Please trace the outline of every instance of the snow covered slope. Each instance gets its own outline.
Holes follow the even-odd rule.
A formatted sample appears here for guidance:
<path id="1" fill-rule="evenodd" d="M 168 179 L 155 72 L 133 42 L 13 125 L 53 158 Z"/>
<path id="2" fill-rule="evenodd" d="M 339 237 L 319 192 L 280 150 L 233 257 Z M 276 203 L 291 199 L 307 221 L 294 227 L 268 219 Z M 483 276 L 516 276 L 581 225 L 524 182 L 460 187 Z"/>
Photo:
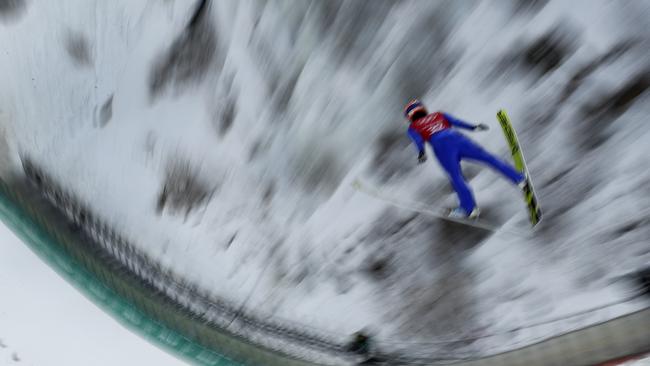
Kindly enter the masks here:
<path id="1" fill-rule="evenodd" d="M 99 215 L 166 266 L 181 273 L 207 293 L 234 301 L 249 309 L 344 336 L 365 327 L 387 344 L 420 345 L 443 340 L 507 333 L 469 346 L 475 352 L 504 349 L 640 308 L 639 301 L 610 306 L 628 296 L 613 278 L 650 263 L 650 232 L 647 215 L 650 204 L 650 130 L 646 127 L 650 62 L 649 6 L 643 2 L 573 1 L 436 1 L 217 1 L 197 11 L 197 4 L 177 1 L 67 1 L 26 3 L 2 12 L 0 39 L 0 172 L 18 171 L 18 153 L 27 155 L 91 206 Z M 355 191 L 349 184 L 358 175 L 405 201 L 416 200 L 439 207 L 456 203 L 446 179 L 434 162 L 418 168 L 401 116 L 403 104 L 413 97 L 470 121 L 489 123 L 491 130 L 471 137 L 507 159 L 507 151 L 495 119 L 497 108 L 506 108 L 518 130 L 545 214 L 541 228 L 528 238 L 502 231 L 492 236 L 390 206 Z M 525 213 L 517 191 L 490 171 L 468 164 L 466 174 L 486 215 L 511 227 L 525 227 Z M 511 333 L 512 329 L 560 318 L 594 307 L 602 309 L 585 316 Z"/>

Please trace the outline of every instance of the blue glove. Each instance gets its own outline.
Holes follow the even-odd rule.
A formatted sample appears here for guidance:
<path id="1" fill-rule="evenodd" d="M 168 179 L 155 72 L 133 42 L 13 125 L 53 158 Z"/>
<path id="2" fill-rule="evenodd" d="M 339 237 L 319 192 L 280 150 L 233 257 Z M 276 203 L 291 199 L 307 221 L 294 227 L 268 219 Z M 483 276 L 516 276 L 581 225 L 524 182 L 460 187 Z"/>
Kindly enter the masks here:
<path id="1" fill-rule="evenodd" d="M 418 163 L 422 164 L 422 163 L 426 162 L 427 158 L 425 153 L 424 151 L 420 151 L 418 155 Z"/>

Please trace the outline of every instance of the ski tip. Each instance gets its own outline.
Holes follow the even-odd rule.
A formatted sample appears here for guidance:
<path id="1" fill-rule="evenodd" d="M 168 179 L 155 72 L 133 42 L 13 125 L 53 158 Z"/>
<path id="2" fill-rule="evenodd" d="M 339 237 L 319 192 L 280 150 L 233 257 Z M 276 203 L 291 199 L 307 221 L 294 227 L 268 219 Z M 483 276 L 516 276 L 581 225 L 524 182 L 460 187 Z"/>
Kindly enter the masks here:
<path id="1" fill-rule="evenodd" d="M 500 109 L 497 113 L 496 116 L 499 121 L 503 124 L 503 123 L 507 123 L 508 120 L 509 122 L 509 118 L 505 110 L 504 109 Z"/>

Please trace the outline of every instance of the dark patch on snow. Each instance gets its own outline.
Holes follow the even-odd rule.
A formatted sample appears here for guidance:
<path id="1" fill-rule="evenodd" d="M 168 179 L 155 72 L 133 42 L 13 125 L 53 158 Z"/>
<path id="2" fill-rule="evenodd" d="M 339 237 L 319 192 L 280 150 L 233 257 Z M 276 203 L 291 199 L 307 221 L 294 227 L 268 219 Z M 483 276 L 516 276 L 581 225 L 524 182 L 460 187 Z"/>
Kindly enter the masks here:
<path id="1" fill-rule="evenodd" d="M 317 276 L 313 275 L 322 267 L 315 263 L 313 258 L 307 248 L 300 248 L 299 256 L 300 260 L 299 263 L 290 270 L 286 269 L 287 272 L 290 272 L 290 283 L 294 285 L 294 286 L 301 285 L 304 290 L 311 292 L 316 287 Z M 286 267 L 285 258 L 279 259 Z"/>
<path id="2" fill-rule="evenodd" d="M 417 165 L 417 155 L 415 150 L 408 150 L 409 145 L 409 141 L 405 130 L 401 130 L 392 129 L 381 134 L 374 145 L 375 148 L 374 155 L 371 165 L 372 172 L 376 174 L 381 182 L 384 183 L 394 176 L 406 175 L 412 169 Z"/>
<path id="3" fill-rule="evenodd" d="M 473 296 L 475 277 L 469 269 L 463 267 L 462 263 L 456 259 L 449 259 L 436 269 L 441 276 L 429 281 L 422 279 L 416 280 L 409 284 L 401 283 L 399 294 L 402 299 L 398 306 L 390 310 L 394 313 L 388 315 L 401 323 L 398 331 L 411 337 L 416 334 L 424 340 L 433 337 L 447 339 L 452 338 L 461 339 L 472 335 L 472 330 L 476 327 L 475 322 L 477 318 L 475 307 L 476 300 Z M 441 347 L 441 351 L 452 351 L 470 345 L 472 341 L 468 343 L 460 342 L 453 342 L 443 345 L 437 345 L 432 347 Z"/>
<path id="4" fill-rule="evenodd" d="M 154 132 L 155 131 L 149 131 L 145 137 L 144 146 L 143 148 L 147 159 L 149 159 L 153 158 L 157 142 L 157 138 Z"/>
<path id="5" fill-rule="evenodd" d="M 21 359 L 17 353 L 15 352 L 13 352 L 11 357 L 14 362 L 20 362 L 21 360 Z"/>
<path id="6" fill-rule="evenodd" d="M 202 21 L 208 16 L 207 12 L 210 5 L 211 5 L 210 0 L 200 0 L 198 5 L 191 19 L 186 28 L 196 28 L 200 26 Z"/>
<path id="7" fill-rule="evenodd" d="M 546 187 L 551 186 L 557 183 L 571 171 L 573 167 L 569 167 L 569 168 L 563 170 L 553 175 L 550 176 L 552 177 L 543 183 L 542 183 L 541 187 Z"/>
<path id="8" fill-rule="evenodd" d="M 27 0 L 2 0 L 0 3 L 0 21 L 6 23 L 18 20 L 26 12 L 27 4 Z"/>
<path id="9" fill-rule="evenodd" d="M 250 47 L 255 54 L 254 56 L 260 69 L 260 73 L 265 76 L 270 93 L 273 93 L 277 88 L 280 82 L 280 79 L 285 76 L 287 72 L 291 72 L 293 69 L 286 66 L 288 65 L 280 63 L 286 60 L 278 60 L 275 56 L 276 50 L 271 43 L 266 40 L 263 34 L 252 32 L 249 41 Z"/>
<path id="10" fill-rule="evenodd" d="M 414 197 L 418 197 L 418 201 L 422 203 L 428 203 L 435 204 L 440 203 L 442 199 L 450 194 L 454 193 L 453 189 L 448 179 L 438 179 L 436 180 L 426 181 L 417 189 L 417 193 Z"/>
<path id="11" fill-rule="evenodd" d="M 387 80 L 395 85 L 390 92 L 400 107 L 412 98 L 420 98 L 426 95 L 434 96 L 444 88 L 431 87 L 449 78 L 463 51 L 456 43 L 448 41 L 457 25 L 456 21 L 465 12 L 469 12 L 476 3 L 469 2 L 438 1 L 428 6 L 419 7 L 417 13 L 410 13 L 403 25 L 409 27 L 409 31 L 399 42 L 399 48 L 388 57 L 377 58 L 376 49 L 373 45 L 382 43 L 383 39 L 377 38 L 375 28 L 371 31 L 366 44 L 358 44 L 359 55 L 351 60 L 367 75 L 366 82 L 368 87 L 372 89 L 377 88 L 382 81 Z"/>
<path id="12" fill-rule="evenodd" d="M 535 69 L 540 73 L 539 77 L 542 77 L 558 68 L 568 56 L 572 54 L 575 48 L 571 41 L 568 39 L 568 35 L 564 34 L 561 30 L 556 30 L 548 33 L 537 39 L 523 50 L 523 60 L 525 65 L 530 69 Z"/>
<path id="13" fill-rule="evenodd" d="M 562 110 L 560 105 L 557 105 L 553 108 L 549 108 L 547 103 L 530 103 L 527 108 L 522 119 L 514 124 L 519 122 L 526 123 L 524 128 L 518 130 L 520 143 L 525 147 L 526 156 L 533 158 L 538 155 L 545 146 L 540 143 L 552 127 L 560 121 L 557 120 L 559 112 Z"/>
<path id="14" fill-rule="evenodd" d="M 449 40 L 456 25 L 455 20 L 464 12 L 469 11 L 476 3 L 466 2 L 445 2 L 439 1 L 434 5 L 420 8 L 420 12 L 406 22 L 410 27 L 407 37 L 400 42 L 400 47 L 394 59 L 376 66 L 370 81 L 372 85 L 377 85 L 383 75 L 390 75 L 395 81 L 395 87 L 393 93 L 395 100 L 401 104 L 413 98 L 417 98 L 427 95 L 434 96 L 444 88 L 431 88 L 452 75 L 453 70 L 461 56 L 463 49 Z M 363 65 L 376 64 L 369 62 L 374 55 L 368 53 L 368 59 L 362 59 L 358 62 Z"/>
<path id="15" fill-rule="evenodd" d="M 647 91 L 650 86 L 650 70 L 644 70 L 628 80 L 628 82 L 615 92 L 604 96 L 594 103 L 584 107 L 582 111 L 587 118 L 598 118 L 599 120 L 603 118 L 611 118 L 619 115 L 625 112 L 632 103 L 641 95 Z"/>
<path id="16" fill-rule="evenodd" d="M 550 126 L 556 119 L 559 113 L 563 109 L 559 108 L 564 105 L 580 86 L 584 83 L 586 79 L 602 66 L 613 62 L 619 58 L 639 43 L 638 40 L 629 39 L 621 42 L 613 46 L 605 53 L 597 57 L 576 71 L 567 83 L 557 99 L 557 107 L 553 108 L 549 108 L 546 104 L 542 103 L 530 105 L 527 109 L 524 121 L 529 121 L 536 128 L 530 128 L 523 131 L 529 134 L 528 141 L 535 141 L 542 137 L 545 131 L 544 127 Z M 593 132 L 589 131 L 579 130 L 578 134 L 584 133 L 585 140 L 589 140 Z M 590 145 L 597 146 L 603 142 L 600 138 L 596 137 Z M 583 120 L 585 117 L 578 117 L 577 120 Z"/>
<path id="17" fill-rule="evenodd" d="M 405 215 L 393 207 L 390 207 L 383 211 L 374 222 L 372 226 L 364 237 L 360 238 L 362 242 L 371 245 L 375 244 L 382 240 L 388 239 L 398 234 L 418 217 L 418 214 L 412 214 Z"/>
<path id="18" fill-rule="evenodd" d="M 590 286 L 606 277 L 609 271 L 596 263 L 592 263 L 592 264 L 581 267 L 579 273 L 577 274 L 576 281 L 579 287 L 586 289 Z"/>
<path id="19" fill-rule="evenodd" d="M 435 70 L 444 71 L 446 75 L 453 68 L 453 63 L 449 60 L 439 60 L 438 56 L 434 62 L 438 63 L 440 68 L 430 68 L 425 66 L 429 64 L 429 59 L 434 55 L 424 55 L 425 51 L 419 51 L 420 56 L 411 60 L 403 60 L 404 62 L 400 64 L 397 88 L 397 95 L 404 102 L 412 98 L 424 95 L 437 81 L 441 80 L 437 78 L 443 75 Z"/>
<path id="20" fill-rule="evenodd" d="M 449 251 L 455 252 L 459 250 L 468 250 L 473 249 L 485 239 L 493 234 L 491 231 L 463 224 L 441 219 L 437 233 L 435 238 L 438 245 L 434 245 L 434 251 L 438 257 L 446 257 L 450 255 Z M 483 211 L 482 216 L 487 216 L 487 211 L 484 207 Z"/>
<path id="21" fill-rule="evenodd" d="M 165 176 L 163 186 L 158 196 L 156 208 L 156 212 L 160 215 L 165 209 L 169 209 L 173 214 L 182 211 L 186 220 L 190 212 L 198 207 L 207 203 L 215 189 L 209 186 L 207 182 L 200 177 L 198 169 L 191 164 L 189 160 L 181 158 L 177 158 L 168 162 Z"/>
<path id="22" fill-rule="evenodd" d="M 411 25 L 411 29 L 406 39 L 402 40 L 401 49 L 393 63 L 390 67 L 395 70 L 396 88 L 394 94 L 401 104 L 408 100 L 426 95 L 434 95 L 444 88 L 432 88 L 432 85 L 436 85 L 452 75 L 453 70 L 461 56 L 463 49 L 449 40 L 457 24 L 454 22 L 465 12 L 469 12 L 476 3 L 466 2 L 438 1 L 435 5 L 420 8 L 420 15 L 409 21 Z M 436 109 L 435 105 L 432 109 Z"/>
<path id="23" fill-rule="evenodd" d="M 321 189 L 332 191 L 336 189 L 343 175 L 343 170 L 335 152 L 328 150 L 309 150 L 301 157 L 302 161 L 297 168 L 296 174 L 302 178 L 303 185 L 308 191 L 315 192 Z"/>
<path id="24" fill-rule="evenodd" d="M 321 36 L 326 36 L 331 34 L 332 28 L 335 22 L 342 4 L 343 4 L 343 0 L 333 0 L 331 1 L 315 1 L 311 3 L 316 15 L 315 20 L 317 25 L 318 25 Z"/>
<path id="25" fill-rule="evenodd" d="M 589 76 L 600 67 L 606 64 L 614 61 L 620 57 L 628 51 L 634 46 L 638 44 L 638 40 L 625 40 L 614 45 L 609 51 L 593 60 L 578 70 L 571 78 L 562 93 L 560 99 L 561 103 L 565 101 L 575 92 L 588 76 Z"/>
<path id="26" fill-rule="evenodd" d="M 90 44 L 84 34 L 72 32 L 68 32 L 65 38 L 64 44 L 68 54 L 76 65 L 85 67 L 93 65 L 93 60 L 91 52 L 91 48 Z"/>
<path id="27" fill-rule="evenodd" d="M 226 244 L 226 249 L 229 249 L 231 245 L 232 245 L 236 238 L 238 234 L 238 232 L 235 232 L 230 238 Z"/>
<path id="28" fill-rule="evenodd" d="M 263 35 L 252 34 L 249 43 L 251 42 L 253 51 L 256 52 L 256 58 L 259 62 L 260 71 L 266 78 L 269 93 L 271 96 L 270 103 L 273 113 L 278 114 L 284 113 L 287 109 L 302 71 L 303 65 L 293 65 L 287 64 L 286 56 L 277 57 L 277 51 L 272 43 L 265 39 Z M 272 122 L 282 122 L 288 120 L 277 116 L 271 119 Z"/>
<path id="29" fill-rule="evenodd" d="M 217 48 L 217 39 L 215 29 L 209 18 L 210 0 L 202 0 L 189 23 L 183 32 L 173 43 L 161 58 L 153 65 L 149 80 L 149 90 L 151 99 L 155 100 L 168 86 L 181 87 L 200 82 L 205 76 L 212 61 L 214 60 Z"/>
<path id="30" fill-rule="evenodd" d="M 513 5 L 513 14 L 534 14 L 540 11 L 548 4 L 549 0 L 514 0 Z"/>
<path id="31" fill-rule="evenodd" d="M 291 99 L 295 90 L 295 88 L 302 72 L 302 68 L 296 70 L 292 70 L 287 78 L 280 84 L 274 90 L 273 106 L 276 113 L 284 113 L 288 108 Z M 273 120 L 277 121 L 283 121 L 284 119 L 279 118 Z"/>
<path id="32" fill-rule="evenodd" d="M 257 140 L 252 145 L 248 155 L 248 162 L 251 162 L 257 158 L 262 151 L 263 143 L 261 140 Z"/>
<path id="33" fill-rule="evenodd" d="M 288 266 L 286 262 L 287 254 L 284 252 L 274 257 L 274 262 L 271 268 L 272 272 L 271 273 L 271 277 L 275 284 L 279 285 L 288 278 L 289 272 Z"/>
<path id="34" fill-rule="evenodd" d="M 359 1 L 347 1 L 337 0 L 340 4 L 339 6 L 335 1 L 326 9 L 330 14 L 335 12 L 336 16 L 327 33 L 328 36 L 333 36 L 335 45 L 334 58 L 340 61 L 347 59 L 357 60 L 366 49 L 368 44 L 376 35 L 376 29 L 381 26 L 381 22 L 388 15 L 392 8 L 396 3 L 391 0 L 375 0 L 371 2 Z"/>
<path id="35" fill-rule="evenodd" d="M 299 271 L 295 274 L 293 281 L 296 285 L 301 283 L 307 279 L 310 275 L 311 271 L 309 267 L 305 265 L 301 266 Z"/>
<path id="36" fill-rule="evenodd" d="M 276 187 L 275 182 L 271 181 L 267 185 L 262 197 L 262 201 L 265 205 L 269 205 L 275 195 L 276 191 Z"/>
<path id="37" fill-rule="evenodd" d="M 561 108 L 550 108 L 546 105 L 540 104 L 531 104 L 527 109 L 525 116 L 521 121 L 527 121 L 534 128 L 528 128 L 522 132 L 526 132 L 531 133 L 530 141 L 534 141 L 542 135 L 545 131 L 544 127 L 551 126 L 553 121 L 555 120 Z"/>
<path id="38" fill-rule="evenodd" d="M 632 222 L 628 223 L 621 227 L 615 230 L 612 235 L 616 238 L 631 232 L 635 230 L 640 227 L 643 223 L 645 219 L 639 219 Z"/>
<path id="39" fill-rule="evenodd" d="M 390 256 L 383 257 L 370 259 L 363 271 L 372 278 L 376 280 L 381 280 L 385 279 L 390 275 L 391 271 L 391 263 Z"/>
<path id="40" fill-rule="evenodd" d="M 494 66 L 487 76 L 484 82 L 493 81 L 500 77 L 506 77 L 509 79 L 514 79 L 513 71 L 517 71 L 517 74 L 525 74 L 532 76 L 532 81 L 536 82 L 554 71 L 562 65 L 567 58 L 575 52 L 578 36 L 577 32 L 566 26 L 562 25 L 538 37 L 515 48 L 514 52 L 509 52 L 496 62 Z M 515 76 L 520 79 L 520 75 Z"/>
<path id="41" fill-rule="evenodd" d="M 635 100 L 647 91 L 650 86 L 650 70 L 644 70 L 632 77 L 622 86 L 618 90 L 602 96 L 594 101 L 582 107 L 581 111 L 583 116 L 576 125 L 576 131 L 574 135 L 580 147 L 587 150 L 593 150 L 599 147 L 613 135 L 607 128 L 611 124 L 632 105 Z"/>
<path id="42" fill-rule="evenodd" d="M 283 250 L 284 240 L 285 239 L 278 239 L 274 241 L 272 245 L 270 245 L 268 249 L 267 254 L 269 258 L 273 257 L 277 255 Z"/>
<path id="43" fill-rule="evenodd" d="M 424 95 L 431 90 L 431 86 L 448 77 L 460 57 L 461 50 L 450 48 L 447 41 L 453 28 L 450 20 L 454 16 L 442 6 L 434 6 L 427 15 L 422 17 L 413 27 L 410 38 L 403 41 L 403 52 L 399 53 L 393 67 L 395 67 L 397 84 L 396 97 L 403 102 Z"/>
<path id="44" fill-rule="evenodd" d="M 537 231 L 539 237 L 550 243 L 561 240 L 566 233 L 574 229 L 570 226 L 579 224 L 573 220 L 567 220 L 566 216 L 587 199 L 603 181 L 602 167 L 598 165 L 597 159 L 584 156 L 580 162 L 572 164 L 556 173 L 551 175 L 551 179 L 537 192 L 545 213 L 543 223 Z"/>
<path id="45" fill-rule="evenodd" d="M 646 266 L 646 267 L 639 270 L 634 274 L 634 276 L 641 292 L 645 294 L 650 298 L 650 266 Z"/>
<path id="46" fill-rule="evenodd" d="M 474 329 L 475 313 L 475 301 L 472 297 L 475 275 L 472 269 L 463 266 L 463 260 L 467 255 L 467 250 L 473 249 L 486 234 L 474 231 L 463 225 L 455 227 L 447 225 L 440 219 L 410 213 L 391 207 L 383 211 L 360 240 L 363 245 L 360 249 L 368 252 L 368 259 L 361 263 L 361 273 L 370 277 L 377 288 L 377 301 L 382 304 L 390 304 L 383 315 L 392 322 L 399 325 L 398 333 L 411 337 L 416 333 L 424 339 L 428 337 L 455 334 L 461 338 L 468 329 Z M 455 349 L 460 346 L 455 344 L 451 348 Z"/>
<path id="47" fill-rule="evenodd" d="M 355 287 L 350 273 L 336 273 L 332 276 L 334 276 L 334 280 L 336 288 L 337 294 L 342 295 L 346 294 Z"/>
<path id="48" fill-rule="evenodd" d="M 226 102 L 225 106 L 221 109 L 220 113 L 217 114 L 215 123 L 216 123 L 218 127 L 218 133 L 220 137 L 224 137 L 229 131 L 232 127 L 237 113 L 236 106 L 236 101 L 233 97 L 229 97 Z"/>
<path id="49" fill-rule="evenodd" d="M 512 53 L 507 54 L 502 56 L 498 59 L 492 62 L 495 65 L 485 74 L 481 83 L 483 87 L 487 87 L 490 83 L 495 81 L 500 78 L 507 78 L 507 82 L 514 78 L 512 76 L 513 71 L 519 69 L 519 63 L 516 54 Z M 485 72 L 486 68 L 481 67 L 479 71 L 481 73 Z"/>
<path id="50" fill-rule="evenodd" d="M 113 113 L 113 107 L 112 109 L 113 101 L 113 94 L 111 94 L 104 104 L 102 106 L 100 110 L 100 127 L 105 127 L 112 117 Z"/>

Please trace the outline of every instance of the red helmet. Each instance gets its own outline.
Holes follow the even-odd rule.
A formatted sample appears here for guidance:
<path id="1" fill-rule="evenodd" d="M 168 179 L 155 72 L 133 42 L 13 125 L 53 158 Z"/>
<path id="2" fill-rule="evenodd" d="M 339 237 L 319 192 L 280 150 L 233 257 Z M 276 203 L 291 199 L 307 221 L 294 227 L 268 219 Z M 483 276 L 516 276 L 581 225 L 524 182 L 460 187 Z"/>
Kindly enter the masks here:
<path id="1" fill-rule="evenodd" d="M 409 118 L 415 113 L 419 111 L 425 112 L 426 114 L 426 109 L 422 103 L 418 100 L 416 99 L 412 99 L 406 106 L 404 110 L 404 115 L 408 118 Z"/>

